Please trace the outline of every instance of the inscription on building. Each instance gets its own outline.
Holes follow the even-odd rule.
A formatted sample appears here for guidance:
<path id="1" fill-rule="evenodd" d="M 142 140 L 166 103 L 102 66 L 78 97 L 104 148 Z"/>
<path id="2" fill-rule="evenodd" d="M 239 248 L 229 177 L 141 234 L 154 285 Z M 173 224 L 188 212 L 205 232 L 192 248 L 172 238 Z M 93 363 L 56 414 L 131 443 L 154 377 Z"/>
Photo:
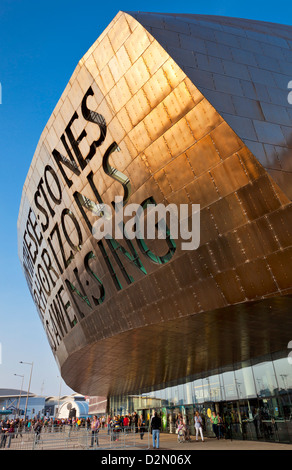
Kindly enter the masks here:
<path id="1" fill-rule="evenodd" d="M 44 167 L 43 174 L 38 183 L 33 197 L 35 208 L 29 207 L 23 239 L 23 266 L 31 293 L 46 331 L 52 349 L 56 351 L 64 336 L 91 311 L 107 299 L 107 293 L 102 281 L 94 270 L 91 262 L 97 257 L 94 251 L 84 251 L 83 228 L 80 224 L 80 217 L 85 222 L 88 232 L 92 234 L 93 223 L 101 213 L 100 208 L 103 203 L 96 180 L 92 171 L 85 175 L 94 196 L 92 200 L 75 189 L 72 175 L 80 177 L 90 161 L 96 156 L 96 151 L 104 142 L 107 132 L 107 126 L 104 116 L 88 108 L 87 103 L 88 96 L 94 96 L 93 90 L 90 86 L 83 98 L 79 114 L 75 111 L 60 138 L 60 146 L 52 151 L 52 165 L 48 164 Z M 169 235 L 166 239 L 167 248 L 165 256 L 156 256 L 147 246 L 145 240 L 139 240 L 136 248 L 132 240 L 126 239 L 128 250 L 113 238 L 95 241 L 96 250 L 99 250 L 110 274 L 114 286 L 117 291 L 122 290 L 121 275 L 129 285 L 135 281 L 122 262 L 125 256 L 142 275 L 148 275 L 141 257 L 141 253 L 155 264 L 167 263 L 175 253 L 175 244 Z M 123 191 L 123 205 L 127 204 L 131 193 L 131 183 L 127 177 L 109 164 L 110 154 L 118 149 L 117 143 L 113 142 L 104 152 L 102 163 L 103 172 L 121 184 Z M 92 142 L 87 156 L 82 155 L 80 144 L 87 134 L 84 129 L 78 137 L 73 134 L 72 125 L 77 120 L 90 121 L 98 127 L 97 139 Z M 82 256 L 84 268 L 94 286 L 94 295 L 87 292 L 90 281 L 82 284 L 77 267 L 71 267 L 72 262 L 77 256 Z M 75 206 L 76 214 L 72 209 L 65 207 L 62 195 L 62 184 L 57 173 L 56 167 L 62 176 L 67 190 L 70 190 Z M 150 194 L 148 199 L 141 201 L 142 208 L 155 201 Z M 119 268 L 119 272 L 113 267 L 113 258 Z M 56 207 L 61 208 L 57 213 Z M 64 282 L 60 278 L 63 274 Z"/>

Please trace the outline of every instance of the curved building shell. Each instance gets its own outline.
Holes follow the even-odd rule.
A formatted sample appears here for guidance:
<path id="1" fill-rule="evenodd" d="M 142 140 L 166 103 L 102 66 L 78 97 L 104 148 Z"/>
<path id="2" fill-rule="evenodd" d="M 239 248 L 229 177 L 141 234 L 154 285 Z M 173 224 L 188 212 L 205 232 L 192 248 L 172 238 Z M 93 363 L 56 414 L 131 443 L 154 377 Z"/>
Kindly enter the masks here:
<path id="1" fill-rule="evenodd" d="M 181 382 L 187 377 L 286 349 L 291 337 L 291 135 L 292 109 L 288 99 L 288 84 L 292 77 L 292 27 L 237 19 L 195 16 L 119 12 L 78 64 L 41 136 L 24 185 L 18 221 L 19 255 L 30 290 L 63 378 L 70 387 L 85 395 L 109 396 L 140 392 Z M 112 208 L 115 196 L 123 197 L 124 209 L 131 203 L 143 203 L 200 205 L 200 241 L 197 249 L 183 250 L 181 237 L 151 240 L 95 238 L 92 231 L 103 203 Z"/>

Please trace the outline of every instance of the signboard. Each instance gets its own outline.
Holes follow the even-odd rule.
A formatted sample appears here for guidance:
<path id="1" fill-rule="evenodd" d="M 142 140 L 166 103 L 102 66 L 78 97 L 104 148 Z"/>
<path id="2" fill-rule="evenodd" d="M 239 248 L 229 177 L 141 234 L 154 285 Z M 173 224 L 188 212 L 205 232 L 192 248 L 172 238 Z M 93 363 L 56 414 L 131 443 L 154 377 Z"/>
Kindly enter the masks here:
<path id="1" fill-rule="evenodd" d="M 10 410 L 0 410 L 0 415 L 5 415 L 12 414 L 12 411 Z"/>

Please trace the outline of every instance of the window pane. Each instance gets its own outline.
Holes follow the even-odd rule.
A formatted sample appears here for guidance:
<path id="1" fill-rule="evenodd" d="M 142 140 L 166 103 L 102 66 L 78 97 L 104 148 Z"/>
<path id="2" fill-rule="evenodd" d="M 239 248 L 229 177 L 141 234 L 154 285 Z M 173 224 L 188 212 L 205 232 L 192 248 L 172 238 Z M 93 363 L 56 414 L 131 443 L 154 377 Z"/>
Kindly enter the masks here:
<path id="1" fill-rule="evenodd" d="M 224 395 L 223 399 L 228 401 L 231 400 L 238 399 L 239 394 L 242 393 L 241 390 L 241 386 L 242 386 L 241 382 L 236 381 L 236 378 L 233 370 L 222 374 L 223 383 L 224 391 Z"/>
<path id="2" fill-rule="evenodd" d="M 275 394 L 278 387 L 276 378 L 275 373 L 272 362 L 265 362 L 252 367 L 254 375 L 256 388 L 258 396 L 263 397 L 270 396 Z"/>
<path id="3" fill-rule="evenodd" d="M 240 369 L 235 371 L 235 377 L 238 393 L 239 399 L 250 398 L 255 398 L 256 394 L 255 383 L 251 367 L 246 367 L 242 369 Z"/>

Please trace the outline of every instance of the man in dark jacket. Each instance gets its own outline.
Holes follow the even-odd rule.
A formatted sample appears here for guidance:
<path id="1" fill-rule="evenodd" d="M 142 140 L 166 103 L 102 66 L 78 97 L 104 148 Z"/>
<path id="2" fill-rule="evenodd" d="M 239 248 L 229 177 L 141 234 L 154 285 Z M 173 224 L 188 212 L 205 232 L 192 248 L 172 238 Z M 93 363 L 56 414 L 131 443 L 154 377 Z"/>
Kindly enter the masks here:
<path id="1" fill-rule="evenodd" d="M 158 415 L 156 411 L 154 415 L 152 418 L 151 423 L 151 427 L 153 442 L 153 448 L 155 448 L 155 440 L 156 442 L 156 447 L 158 450 L 159 446 L 159 441 L 161 425 L 161 419 Z"/>
<path id="2" fill-rule="evenodd" d="M 35 444 L 37 444 L 39 442 L 40 438 L 40 434 L 42 430 L 42 422 L 39 418 L 34 425 L 35 439 Z"/>
<path id="3" fill-rule="evenodd" d="M 133 416 L 133 420 L 135 431 L 135 433 L 138 433 L 138 416 L 136 412 L 134 412 Z"/>

